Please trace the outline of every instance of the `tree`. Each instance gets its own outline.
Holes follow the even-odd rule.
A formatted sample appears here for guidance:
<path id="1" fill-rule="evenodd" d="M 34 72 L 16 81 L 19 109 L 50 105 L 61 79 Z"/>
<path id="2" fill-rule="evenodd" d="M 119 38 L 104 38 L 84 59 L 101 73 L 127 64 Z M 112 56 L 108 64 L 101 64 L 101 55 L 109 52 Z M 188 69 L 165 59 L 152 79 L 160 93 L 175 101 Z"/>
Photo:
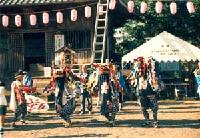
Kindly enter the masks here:
<path id="1" fill-rule="evenodd" d="M 148 9 L 147 13 L 143 14 L 139 13 L 140 3 L 142 1 L 136 0 L 138 1 L 135 0 L 135 7 L 134 14 L 131 19 L 130 19 L 122 26 L 121 31 L 123 31 L 129 34 L 124 37 L 123 42 L 117 43 L 116 44 L 115 48 L 117 51 L 121 56 L 125 54 L 134 48 L 138 47 L 146 41 L 145 38 L 153 37 L 157 35 L 163 31 L 166 31 L 191 43 L 194 45 L 199 46 L 200 44 L 200 30 L 199 32 L 200 24 L 200 1 L 198 0 L 193 0 L 194 4 L 196 7 L 196 12 L 192 14 L 189 14 L 186 7 L 186 2 L 188 1 L 177 1 L 177 12 L 175 15 L 171 15 L 169 6 L 171 1 L 167 1 L 163 2 L 164 8 L 163 6 L 163 10 L 161 14 L 157 14 L 155 11 L 155 2 L 157 1 L 150 0 L 146 1 L 148 4 Z M 128 0 L 124 0 L 126 4 Z"/>

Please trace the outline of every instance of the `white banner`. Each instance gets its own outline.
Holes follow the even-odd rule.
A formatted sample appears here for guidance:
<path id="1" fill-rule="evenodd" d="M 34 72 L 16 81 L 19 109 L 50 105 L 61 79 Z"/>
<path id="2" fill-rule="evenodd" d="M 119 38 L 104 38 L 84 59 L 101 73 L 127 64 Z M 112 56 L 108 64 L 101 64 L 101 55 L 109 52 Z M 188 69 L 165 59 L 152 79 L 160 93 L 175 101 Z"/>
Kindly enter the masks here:
<path id="1" fill-rule="evenodd" d="M 65 40 L 64 39 L 64 35 L 62 34 L 56 34 L 55 37 L 55 51 L 56 51 L 64 47 Z M 60 53 L 55 53 L 55 65 L 60 65 L 61 64 Z"/>
<path id="2" fill-rule="evenodd" d="M 55 51 L 59 50 L 60 48 L 64 47 L 64 41 L 65 43 L 64 36 L 63 34 L 58 34 L 56 35 L 55 36 Z"/>
<path id="3" fill-rule="evenodd" d="M 42 99 L 41 98 L 30 95 L 25 95 L 25 96 L 27 103 L 27 110 L 30 112 L 34 112 L 47 111 L 49 108 L 49 106 L 47 102 Z"/>

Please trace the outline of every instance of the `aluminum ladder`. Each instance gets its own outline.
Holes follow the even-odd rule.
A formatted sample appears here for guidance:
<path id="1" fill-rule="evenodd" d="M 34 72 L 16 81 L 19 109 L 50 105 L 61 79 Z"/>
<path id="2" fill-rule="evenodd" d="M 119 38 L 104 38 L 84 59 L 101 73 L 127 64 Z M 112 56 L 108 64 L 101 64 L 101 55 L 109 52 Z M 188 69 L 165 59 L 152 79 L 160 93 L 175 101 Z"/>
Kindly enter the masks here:
<path id="1" fill-rule="evenodd" d="M 97 5 L 97 11 L 95 25 L 95 29 L 93 43 L 91 58 L 91 63 L 104 63 L 106 48 L 107 29 L 108 23 L 108 16 L 109 4 L 109 0 L 99 0 L 98 4 Z"/>

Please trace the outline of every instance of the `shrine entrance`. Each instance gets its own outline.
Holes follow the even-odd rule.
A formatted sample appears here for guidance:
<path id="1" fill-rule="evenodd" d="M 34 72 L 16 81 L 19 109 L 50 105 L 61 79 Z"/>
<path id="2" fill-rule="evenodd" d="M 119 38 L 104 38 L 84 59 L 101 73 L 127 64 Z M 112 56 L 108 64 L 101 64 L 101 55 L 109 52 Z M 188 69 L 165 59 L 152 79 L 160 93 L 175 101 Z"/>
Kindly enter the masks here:
<path id="1" fill-rule="evenodd" d="M 26 33 L 23 35 L 24 43 L 24 64 L 25 70 L 30 71 L 31 68 L 37 64 L 41 66 L 43 66 L 45 63 L 45 33 Z"/>

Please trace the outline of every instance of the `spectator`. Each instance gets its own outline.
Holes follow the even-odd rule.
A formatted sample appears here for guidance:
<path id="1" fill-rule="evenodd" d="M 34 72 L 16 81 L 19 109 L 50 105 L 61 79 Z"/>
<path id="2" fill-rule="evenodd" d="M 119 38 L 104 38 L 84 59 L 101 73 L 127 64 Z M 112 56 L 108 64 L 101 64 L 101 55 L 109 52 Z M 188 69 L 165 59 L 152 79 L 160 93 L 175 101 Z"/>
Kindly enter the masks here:
<path id="1" fill-rule="evenodd" d="M 193 72 L 195 76 L 197 84 L 197 99 L 199 99 L 200 97 L 200 62 L 198 62 L 197 66 L 194 72 Z"/>
<path id="2" fill-rule="evenodd" d="M 5 84 L 1 81 L 0 82 L 0 137 L 2 137 L 4 131 L 3 126 L 4 128 L 4 121 L 7 109 L 7 102 L 5 96 L 5 90 L 6 92 L 5 88 Z"/>

